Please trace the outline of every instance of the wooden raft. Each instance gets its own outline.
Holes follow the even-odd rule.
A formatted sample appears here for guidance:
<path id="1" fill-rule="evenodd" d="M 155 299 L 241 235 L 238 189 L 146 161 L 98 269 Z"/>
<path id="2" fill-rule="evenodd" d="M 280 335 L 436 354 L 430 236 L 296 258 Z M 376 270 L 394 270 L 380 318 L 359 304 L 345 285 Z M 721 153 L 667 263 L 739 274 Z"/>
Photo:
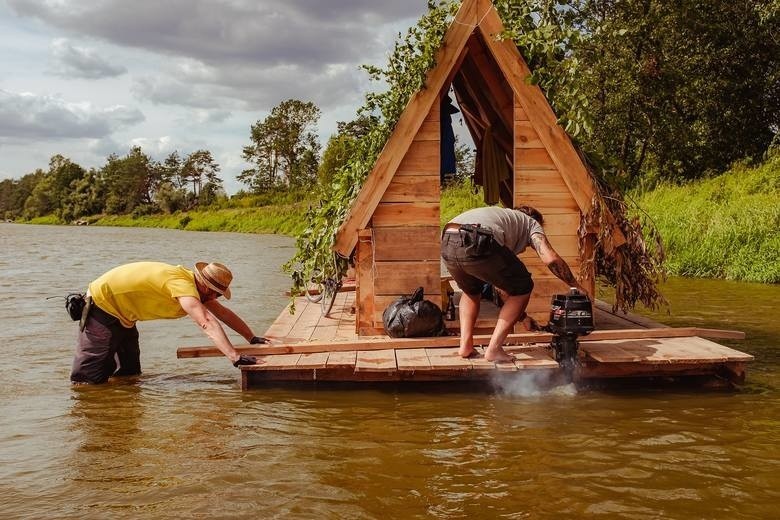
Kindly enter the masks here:
<path id="1" fill-rule="evenodd" d="M 272 345 L 236 346 L 239 351 L 257 355 L 260 365 L 241 366 L 241 387 L 248 389 L 268 381 L 434 381 L 505 380 L 532 374 L 552 383 L 560 379 L 561 370 L 549 347 L 549 333 L 516 333 L 509 336 L 505 349 L 516 356 L 515 362 L 494 364 L 480 356 L 464 359 L 457 355 L 457 337 L 394 339 L 384 336 L 365 337 L 356 335 L 354 313 L 350 312 L 354 302 L 354 291 L 339 292 L 330 317 L 321 316 L 319 304 L 310 304 L 304 297 L 296 299 L 296 314 L 290 314 L 287 307 L 264 334 L 274 340 Z M 754 357 L 695 335 L 737 339 L 745 337 L 743 333 L 702 329 L 673 329 L 639 316 L 612 314 L 606 304 L 598 301 L 594 307 L 598 330 L 580 340 L 580 365 L 574 377 L 579 380 L 636 377 L 671 377 L 708 376 L 741 383 L 745 376 L 745 365 Z M 221 355 L 216 349 L 207 347 L 181 347 L 177 356 L 183 358 Z M 483 302 L 484 311 L 479 318 L 487 326 L 495 309 L 487 302 Z M 486 343 L 489 336 L 475 336 L 475 343 Z M 628 334 L 645 337 L 623 339 Z M 484 347 L 476 347 L 481 355 Z"/>

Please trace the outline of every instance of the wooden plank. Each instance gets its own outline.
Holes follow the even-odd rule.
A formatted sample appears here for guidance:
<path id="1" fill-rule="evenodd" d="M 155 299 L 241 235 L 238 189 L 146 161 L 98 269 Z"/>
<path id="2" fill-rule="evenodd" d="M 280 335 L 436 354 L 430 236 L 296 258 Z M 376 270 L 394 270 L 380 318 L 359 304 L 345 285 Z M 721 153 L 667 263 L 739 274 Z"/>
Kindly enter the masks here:
<path id="1" fill-rule="evenodd" d="M 754 356 L 747 354 L 731 348 L 697 336 L 692 336 L 676 339 L 675 341 L 686 343 L 704 353 L 711 358 L 716 358 L 723 362 L 745 362 L 754 360 Z"/>
<path id="2" fill-rule="evenodd" d="M 516 206 L 523 205 L 528 205 L 533 207 L 540 211 L 544 215 L 552 214 L 569 213 L 579 210 L 576 202 L 570 193 L 545 193 L 541 194 L 525 193 L 520 189 L 514 194 L 514 203 Z"/>
<path id="3" fill-rule="evenodd" d="M 326 367 L 334 369 L 343 368 L 347 368 L 354 369 L 356 362 L 357 352 L 353 350 L 352 351 L 328 352 L 328 357 Z"/>
<path id="4" fill-rule="evenodd" d="M 426 87 L 413 95 L 359 193 L 352 205 L 349 213 L 337 232 L 334 248 L 344 256 L 350 255 L 357 241 L 357 231 L 366 227 L 385 190 L 424 120 L 432 110 L 438 110 L 439 93 L 452 68 L 462 52 L 477 20 L 474 3 L 464 1 L 447 31 L 435 60 L 436 66 L 429 72 L 425 82 Z M 438 171 L 438 157 L 437 165 L 434 171 Z"/>
<path id="5" fill-rule="evenodd" d="M 407 175 L 413 172 L 417 174 L 438 175 L 440 167 L 440 148 L 439 141 L 426 140 L 424 141 L 412 141 L 403 158 L 398 167 L 397 171 L 403 175 Z"/>
<path id="6" fill-rule="evenodd" d="M 380 203 L 376 208 L 371 220 L 373 227 L 422 226 L 436 226 L 440 225 L 439 202 L 416 202 L 414 203 Z"/>
<path id="7" fill-rule="evenodd" d="M 304 308 L 301 312 L 299 319 L 295 321 L 294 325 L 287 336 L 289 338 L 296 338 L 297 341 L 306 341 L 310 339 L 316 328 L 321 318 L 321 308 L 319 304 L 311 304 Z"/>
<path id="8" fill-rule="evenodd" d="M 290 313 L 290 305 L 288 305 L 266 331 L 264 335 L 271 338 L 278 338 L 287 337 L 294 326 L 296 321 L 303 315 L 310 303 L 304 298 L 297 298 L 295 304 L 296 311 L 294 315 Z"/>
<path id="9" fill-rule="evenodd" d="M 395 354 L 394 349 L 384 349 L 380 350 L 366 351 L 361 350 L 357 352 L 357 358 L 355 366 L 355 372 L 370 372 L 393 371 L 397 369 Z"/>
<path id="10" fill-rule="evenodd" d="M 451 347 L 458 345 L 460 338 L 451 336 L 424 338 L 393 338 L 383 337 L 358 339 L 339 342 L 315 342 L 263 345 L 235 345 L 236 350 L 243 354 L 262 355 L 305 353 L 356 350 L 363 351 L 385 349 L 390 345 L 395 349 Z M 597 330 L 586 336 L 580 338 L 581 344 L 600 341 L 634 340 L 698 336 L 719 339 L 744 339 L 745 334 L 739 331 L 690 327 L 675 328 L 669 327 L 656 329 L 639 329 Z M 552 337 L 550 333 L 534 332 L 508 334 L 505 344 L 549 343 Z M 178 347 L 177 358 L 217 357 L 223 355 L 215 346 L 199 346 L 197 347 Z M 474 335 L 474 344 L 488 344 L 491 335 Z"/>
<path id="11" fill-rule="evenodd" d="M 430 121 L 426 119 L 421 126 L 414 138 L 414 141 L 435 141 L 438 143 L 440 139 L 440 124 L 438 120 L 432 120 Z"/>
<path id="12" fill-rule="evenodd" d="M 461 370 L 471 370 L 472 364 L 470 360 L 462 358 L 458 353 L 458 347 L 453 347 L 449 348 L 425 348 L 430 363 L 431 369 L 443 369 L 450 370 L 454 369 Z"/>
<path id="13" fill-rule="evenodd" d="M 366 230 L 361 230 L 356 253 L 356 310 L 357 314 L 356 319 L 356 327 L 367 326 L 370 324 L 374 311 L 374 293 L 373 286 L 374 282 L 373 261 L 373 232 L 370 228 Z"/>
<path id="14" fill-rule="evenodd" d="M 545 148 L 537 133 L 530 121 L 515 121 L 514 125 L 515 141 L 515 146 L 518 148 Z"/>
<path id="15" fill-rule="evenodd" d="M 469 358 L 473 370 L 482 371 L 489 371 L 496 372 L 496 364 L 493 362 L 485 359 L 484 354 L 485 347 L 481 346 L 475 346 L 474 349 L 476 353 L 476 356 Z"/>
<path id="16" fill-rule="evenodd" d="M 398 370 L 427 370 L 431 369 L 431 364 L 424 348 L 417 349 L 395 350 L 396 360 Z"/>
<path id="17" fill-rule="evenodd" d="M 504 349 L 515 356 L 515 364 L 519 369 L 542 368 L 555 369 L 559 368 L 558 363 L 552 358 L 552 352 L 549 348 L 540 346 L 508 346 Z"/>
<path id="18" fill-rule="evenodd" d="M 312 353 L 302 354 L 296 364 L 296 367 L 300 369 L 313 369 L 326 368 L 329 355 L 329 352 L 320 352 L 318 353 Z"/>
<path id="19" fill-rule="evenodd" d="M 581 349 L 590 358 L 601 363 L 690 363 L 737 362 L 752 361 L 754 357 L 709 341 L 698 338 L 683 337 L 636 340 L 622 340 L 581 343 Z"/>
<path id="20" fill-rule="evenodd" d="M 528 169 L 517 167 L 515 170 L 515 191 L 520 190 L 524 193 L 533 193 L 537 194 L 546 193 L 569 193 L 568 187 L 557 170 L 540 170 Z"/>
<path id="21" fill-rule="evenodd" d="M 419 262 L 374 262 L 375 281 L 374 285 L 375 295 L 401 295 L 412 294 L 420 286 L 424 287 L 426 297 L 440 294 L 440 264 L 437 258 L 437 261 Z"/>
<path id="22" fill-rule="evenodd" d="M 515 169 L 518 171 L 527 169 L 532 170 L 557 170 L 557 166 L 552 160 L 547 150 L 543 148 L 515 148 Z M 578 205 L 577 209 L 580 209 Z"/>
<path id="23" fill-rule="evenodd" d="M 426 175 L 417 175 L 415 176 L 397 176 L 393 178 L 381 200 L 382 203 L 403 202 L 434 202 L 438 203 L 440 199 L 440 180 L 438 175 L 434 176 Z"/>
<path id="24" fill-rule="evenodd" d="M 295 369 L 298 361 L 301 357 L 301 353 L 291 353 L 287 354 L 277 354 L 261 356 L 257 356 L 258 364 L 253 367 L 254 370 L 286 370 Z"/>
<path id="25" fill-rule="evenodd" d="M 381 227 L 374 230 L 375 241 L 374 260 L 379 261 L 410 261 L 427 260 L 438 261 L 440 254 L 440 229 L 438 225 L 432 226 Z"/>

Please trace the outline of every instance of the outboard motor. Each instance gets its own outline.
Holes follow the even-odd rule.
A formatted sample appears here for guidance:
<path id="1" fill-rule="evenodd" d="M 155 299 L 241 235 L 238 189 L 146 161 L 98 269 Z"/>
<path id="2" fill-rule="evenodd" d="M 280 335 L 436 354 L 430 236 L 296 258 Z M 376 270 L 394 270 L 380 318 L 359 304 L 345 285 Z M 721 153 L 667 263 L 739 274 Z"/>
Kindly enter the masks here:
<path id="1" fill-rule="evenodd" d="M 569 379 L 571 379 L 577 358 L 578 346 L 578 337 L 586 335 L 594 330 L 592 304 L 589 297 L 575 288 L 571 288 L 568 294 L 557 294 L 553 296 L 549 325 L 549 329 L 553 336 L 551 344 L 556 360 L 563 369 Z"/>

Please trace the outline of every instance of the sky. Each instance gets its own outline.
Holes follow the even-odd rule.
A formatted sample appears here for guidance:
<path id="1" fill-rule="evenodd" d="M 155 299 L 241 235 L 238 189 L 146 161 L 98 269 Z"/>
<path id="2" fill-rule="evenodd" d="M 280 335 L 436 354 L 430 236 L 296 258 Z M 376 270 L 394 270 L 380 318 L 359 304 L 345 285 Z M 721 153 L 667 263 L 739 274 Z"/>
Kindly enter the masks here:
<path id="1" fill-rule="evenodd" d="M 181 157 L 199 149 L 209 149 L 220 166 L 227 193 L 232 194 L 243 187 L 234 177 L 248 166 L 241 157 L 242 148 L 249 144 L 250 126 L 266 117 L 277 103 L 292 98 L 316 103 L 322 113 L 317 130 L 323 147 L 339 121 L 351 121 L 367 92 L 383 88 L 370 82 L 360 64 L 384 65 L 399 32 L 404 32 L 427 10 L 425 0 L 0 0 L 0 178 L 18 178 L 39 168 L 47 169 L 51 156 L 59 153 L 86 168 L 101 167 L 111 152 L 123 156 L 136 144 L 158 161 L 176 149 Z"/>

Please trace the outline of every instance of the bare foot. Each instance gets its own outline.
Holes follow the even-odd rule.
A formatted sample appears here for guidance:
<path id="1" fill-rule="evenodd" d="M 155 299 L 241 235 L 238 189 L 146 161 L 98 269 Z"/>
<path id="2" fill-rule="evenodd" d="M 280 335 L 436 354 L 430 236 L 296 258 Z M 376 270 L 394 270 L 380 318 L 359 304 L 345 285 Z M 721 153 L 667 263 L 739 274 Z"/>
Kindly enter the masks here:
<path id="1" fill-rule="evenodd" d="M 459 350 L 459 355 L 463 358 L 468 358 L 474 355 L 475 353 L 473 346 L 463 347 L 462 345 Z"/>
<path id="2" fill-rule="evenodd" d="M 501 348 L 496 349 L 494 351 L 488 348 L 485 352 L 485 360 L 498 363 L 507 362 L 511 362 L 515 360 L 514 356 L 506 352 Z"/>

